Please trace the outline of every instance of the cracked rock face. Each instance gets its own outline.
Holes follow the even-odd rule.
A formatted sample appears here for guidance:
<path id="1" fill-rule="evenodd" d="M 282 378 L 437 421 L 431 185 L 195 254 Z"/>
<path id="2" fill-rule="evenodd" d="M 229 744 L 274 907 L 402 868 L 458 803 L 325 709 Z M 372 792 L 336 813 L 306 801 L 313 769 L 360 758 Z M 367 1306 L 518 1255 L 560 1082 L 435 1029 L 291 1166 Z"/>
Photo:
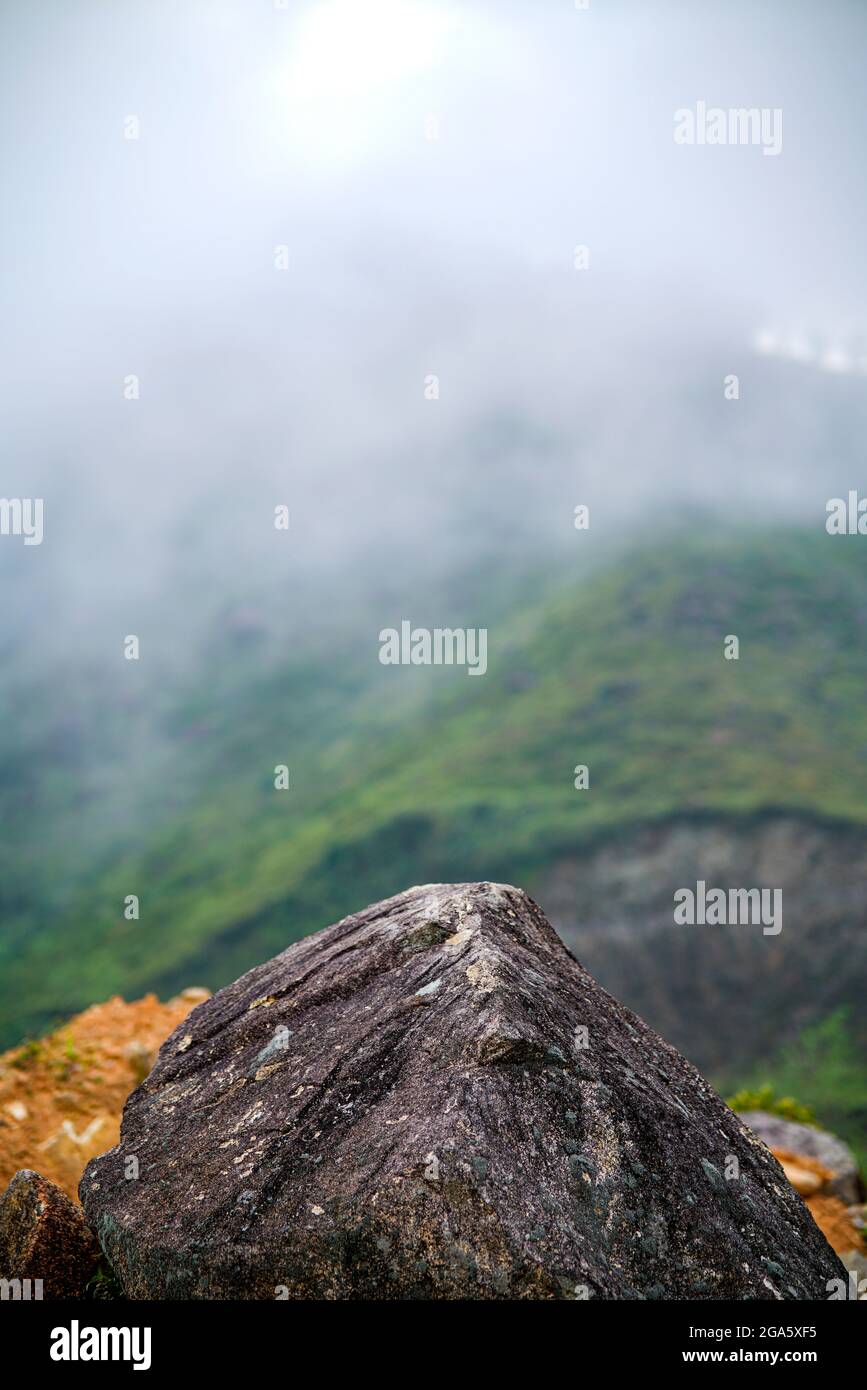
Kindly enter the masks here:
<path id="1" fill-rule="evenodd" d="M 536 905 L 516 888 L 486 883 L 418 887 L 343 920 L 253 970 L 195 1009 L 163 1045 L 155 1068 L 126 1104 L 120 1146 L 89 1164 L 79 1189 L 86 1213 L 127 1295 L 138 1298 L 828 1298 L 827 1282 L 846 1275 L 767 1148 L 728 1110 L 691 1064 L 597 985 L 562 944 Z"/>

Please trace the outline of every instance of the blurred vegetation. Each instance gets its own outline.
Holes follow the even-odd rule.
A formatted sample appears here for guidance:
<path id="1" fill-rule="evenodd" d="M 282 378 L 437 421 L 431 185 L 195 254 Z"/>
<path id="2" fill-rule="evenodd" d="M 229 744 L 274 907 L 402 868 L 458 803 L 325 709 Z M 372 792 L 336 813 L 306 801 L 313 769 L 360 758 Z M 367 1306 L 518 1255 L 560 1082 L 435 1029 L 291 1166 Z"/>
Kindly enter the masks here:
<path id="1" fill-rule="evenodd" d="M 766 1083 L 754 1090 L 746 1088 L 740 1090 L 732 1096 L 726 1098 L 726 1104 L 733 1110 L 739 1113 L 758 1111 L 779 1116 L 787 1120 L 807 1125 L 815 1126 L 817 1122 L 811 1108 L 800 1103 L 790 1096 L 778 1096 L 772 1085 Z"/>
<path id="2" fill-rule="evenodd" d="M 862 1173 L 867 1180 L 867 1063 L 859 1030 L 848 1009 L 839 1009 L 801 1032 L 797 1038 L 783 1045 L 776 1056 L 756 1067 L 741 1087 L 727 1102 L 734 1110 L 763 1109 L 803 1123 L 816 1124 L 844 1139 L 855 1152 Z M 797 1096 L 797 1102 L 787 1098 Z"/>

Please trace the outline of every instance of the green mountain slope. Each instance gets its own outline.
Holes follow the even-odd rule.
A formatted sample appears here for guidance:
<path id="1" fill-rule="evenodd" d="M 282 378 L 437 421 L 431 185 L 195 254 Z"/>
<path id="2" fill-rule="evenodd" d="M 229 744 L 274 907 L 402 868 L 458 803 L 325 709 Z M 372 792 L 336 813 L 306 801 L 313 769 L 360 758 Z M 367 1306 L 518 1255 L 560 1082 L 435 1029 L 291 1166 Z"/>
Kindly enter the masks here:
<path id="1" fill-rule="evenodd" d="M 446 621 L 489 626 L 489 670 L 481 679 L 457 670 L 381 667 L 375 623 L 343 651 L 326 644 L 266 669 L 256 647 L 215 651 L 211 669 L 199 672 L 164 717 L 175 742 L 159 776 L 177 779 L 184 793 L 135 836 L 127 828 L 101 857 L 50 883 L 44 911 L 7 912 L 0 1004 L 5 1041 L 10 1042 L 115 990 L 129 995 L 203 982 L 216 987 L 295 939 L 360 906 L 417 882 L 499 877 L 535 888 L 562 856 L 672 819 L 727 818 L 736 822 L 780 812 L 829 824 L 867 825 L 867 563 L 859 539 L 758 531 L 737 536 L 665 537 L 602 572 L 500 617 L 478 610 Z M 290 791 L 274 791 L 273 768 L 278 761 L 290 765 Z M 572 770 L 578 762 L 590 766 L 590 791 L 575 791 Z M 128 893 L 140 896 L 141 920 L 124 921 L 123 902 Z M 722 644 L 729 633 L 740 638 L 740 660 L 725 661 Z M 124 712 L 111 707 L 100 715 L 115 732 Z M 444 615 L 411 613 L 401 615 L 434 626 Z"/>

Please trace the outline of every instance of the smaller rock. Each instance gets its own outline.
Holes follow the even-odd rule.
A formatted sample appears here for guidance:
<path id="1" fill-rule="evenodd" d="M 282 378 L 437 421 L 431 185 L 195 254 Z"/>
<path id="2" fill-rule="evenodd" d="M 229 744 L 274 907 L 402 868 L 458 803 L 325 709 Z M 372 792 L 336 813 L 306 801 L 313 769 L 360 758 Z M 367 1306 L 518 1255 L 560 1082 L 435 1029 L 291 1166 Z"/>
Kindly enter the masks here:
<path id="1" fill-rule="evenodd" d="M 837 1196 L 846 1204 L 856 1203 L 862 1199 L 861 1186 L 856 1159 L 848 1146 L 835 1136 L 814 1126 L 790 1121 L 764 1111 L 741 1112 L 739 1118 L 772 1150 L 782 1150 L 814 1159 L 834 1175 L 823 1190 Z"/>
<path id="2" fill-rule="evenodd" d="M 100 1259 L 100 1249 L 87 1225 L 82 1211 L 60 1188 L 36 1172 L 24 1169 L 15 1174 L 0 1201 L 0 1279 L 31 1281 L 30 1297 L 51 1300 L 82 1297 Z"/>
<path id="3" fill-rule="evenodd" d="M 814 1172 L 794 1163 L 780 1159 L 777 1155 L 786 1177 L 789 1182 L 801 1196 L 808 1197 L 817 1193 L 823 1185 L 822 1178 Z"/>

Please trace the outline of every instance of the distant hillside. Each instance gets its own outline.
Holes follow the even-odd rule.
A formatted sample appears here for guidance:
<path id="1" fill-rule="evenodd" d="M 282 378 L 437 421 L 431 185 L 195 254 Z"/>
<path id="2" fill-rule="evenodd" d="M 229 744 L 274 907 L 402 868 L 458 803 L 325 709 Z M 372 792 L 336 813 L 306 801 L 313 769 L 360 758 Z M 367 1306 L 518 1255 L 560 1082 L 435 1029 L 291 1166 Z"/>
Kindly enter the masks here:
<path id="1" fill-rule="evenodd" d="M 220 650 L 176 702 L 164 691 L 164 725 L 175 734 L 174 752 L 160 777 L 177 776 L 180 806 L 154 813 L 139 836 L 47 884 L 45 903 L 29 900 L 5 936 L 0 1005 L 6 1044 L 112 992 L 175 991 L 193 977 L 216 987 L 288 943 L 363 905 L 415 883 L 497 878 L 528 886 L 593 972 L 705 1068 L 736 1072 L 778 1049 L 791 1031 L 849 1005 L 857 1038 L 863 1037 L 867 838 L 867 563 L 860 540 L 815 533 L 757 531 L 737 536 L 662 537 L 627 560 L 522 606 L 447 615 L 449 623 L 489 626 L 489 674 L 478 680 L 461 671 L 381 667 L 374 627 L 345 650 L 322 647 L 266 664 L 255 634 Z M 786 923 L 781 939 L 764 938 L 750 929 L 672 928 L 671 887 L 692 882 L 707 869 L 746 887 L 768 882 L 767 871 L 785 873 Z M 122 903 L 130 892 L 141 897 L 141 920 L 125 922 Z M 590 790 L 575 791 L 572 771 L 579 762 L 590 768 Z M 290 791 L 273 790 L 273 767 L 290 765 Z M 118 739 L 124 711 L 106 708 L 105 727 Z M 723 660 L 723 638 L 740 638 L 740 660 Z M 442 613 L 396 613 L 422 623 L 444 621 Z"/>

